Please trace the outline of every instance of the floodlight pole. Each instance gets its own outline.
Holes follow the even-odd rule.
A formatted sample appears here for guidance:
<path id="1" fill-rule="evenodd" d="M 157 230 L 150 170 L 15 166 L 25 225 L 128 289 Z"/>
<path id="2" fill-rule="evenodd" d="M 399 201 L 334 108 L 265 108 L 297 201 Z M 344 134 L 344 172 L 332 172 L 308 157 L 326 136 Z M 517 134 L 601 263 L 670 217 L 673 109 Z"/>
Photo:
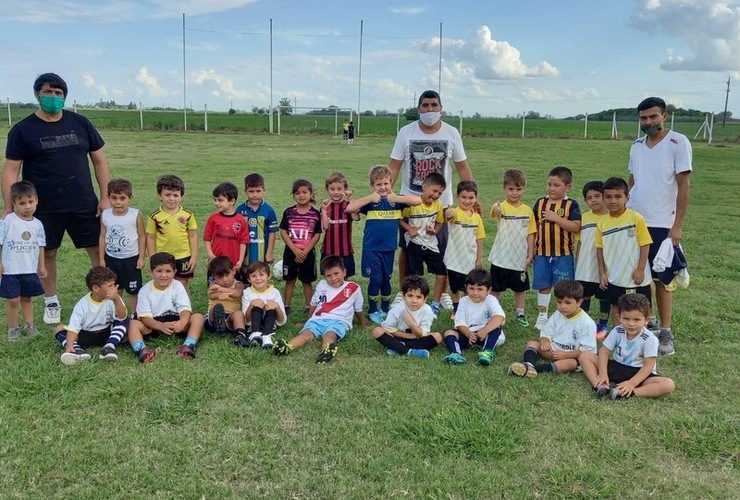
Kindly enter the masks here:
<path id="1" fill-rule="evenodd" d="M 437 92 L 441 95 L 441 89 L 442 67 L 442 33 L 443 25 L 440 21 L 439 34 L 439 53 L 438 76 L 438 88 Z"/>
<path id="2" fill-rule="evenodd" d="M 362 66 L 363 42 L 364 20 L 361 20 L 360 25 L 360 32 L 359 55 L 359 64 L 358 87 L 358 97 L 357 114 L 357 118 L 356 133 L 359 134 L 360 130 L 361 96 L 362 72 Z"/>
<path id="3" fill-rule="evenodd" d="M 8 121 L 8 125 L 11 126 L 12 124 L 11 110 L 9 100 L 9 98 L 7 98 L 7 105 Z"/>
<path id="4" fill-rule="evenodd" d="M 182 21 L 183 59 L 183 108 L 184 130 L 187 131 L 187 106 L 186 83 L 186 56 L 185 33 L 186 26 L 185 23 L 185 12 L 182 15 Z"/>
<path id="5" fill-rule="evenodd" d="M 270 60 L 270 95 L 269 118 L 269 131 L 271 134 L 274 132 L 273 123 L 273 61 L 273 30 L 272 17 L 269 21 L 269 38 Z"/>

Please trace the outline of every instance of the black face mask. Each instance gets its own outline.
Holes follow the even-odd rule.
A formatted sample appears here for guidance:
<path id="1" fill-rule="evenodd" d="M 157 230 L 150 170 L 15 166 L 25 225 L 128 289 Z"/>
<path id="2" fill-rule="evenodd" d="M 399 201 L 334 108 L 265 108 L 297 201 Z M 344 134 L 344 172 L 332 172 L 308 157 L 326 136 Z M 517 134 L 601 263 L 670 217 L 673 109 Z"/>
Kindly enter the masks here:
<path id="1" fill-rule="evenodd" d="M 648 136 L 652 137 L 656 135 L 663 129 L 661 125 L 652 124 L 650 125 L 641 125 L 640 127 L 641 131 L 647 135 Z"/>

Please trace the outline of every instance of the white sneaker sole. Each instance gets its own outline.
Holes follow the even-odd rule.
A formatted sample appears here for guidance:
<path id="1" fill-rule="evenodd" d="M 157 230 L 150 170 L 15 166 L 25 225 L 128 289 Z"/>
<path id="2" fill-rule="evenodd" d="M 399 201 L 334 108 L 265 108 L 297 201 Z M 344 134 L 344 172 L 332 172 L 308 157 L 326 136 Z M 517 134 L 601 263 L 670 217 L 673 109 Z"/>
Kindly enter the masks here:
<path id="1" fill-rule="evenodd" d="M 57 325 L 61 323 L 61 307 L 54 311 L 50 311 L 46 308 L 44 309 L 43 322 L 46 324 L 53 325 Z"/>
<path id="2" fill-rule="evenodd" d="M 91 359 L 90 355 L 86 353 L 86 354 L 79 355 L 74 353 L 66 352 L 61 355 L 61 361 L 64 365 L 68 366 L 72 366 L 84 361 Z"/>

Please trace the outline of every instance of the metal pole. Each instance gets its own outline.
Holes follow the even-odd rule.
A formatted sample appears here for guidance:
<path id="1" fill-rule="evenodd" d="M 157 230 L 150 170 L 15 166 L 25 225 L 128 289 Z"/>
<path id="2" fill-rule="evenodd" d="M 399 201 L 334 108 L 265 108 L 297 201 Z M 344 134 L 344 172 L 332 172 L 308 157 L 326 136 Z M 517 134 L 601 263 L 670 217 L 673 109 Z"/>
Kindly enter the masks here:
<path id="1" fill-rule="evenodd" d="M 360 27 L 360 43 L 359 64 L 358 87 L 358 94 L 357 117 L 357 124 L 355 128 L 356 136 L 360 131 L 361 95 L 362 73 L 362 64 L 363 44 L 363 40 L 364 22 L 365 21 L 361 20 Z"/>
<path id="2" fill-rule="evenodd" d="M 184 130 L 187 131 L 187 106 L 186 83 L 186 56 L 185 33 L 185 12 L 182 15 L 183 24 L 182 22 L 183 56 L 183 108 Z"/>
<path id="3" fill-rule="evenodd" d="M 440 21 L 439 32 L 439 52 L 438 75 L 438 92 L 441 97 L 441 89 L 442 67 L 442 32 L 443 26 Z"/>
<path id="4" fill-rule="evenodd" d="M 143 110 L 141 102 L 139 102 L 139 106 L 140 130 L 144 130 L 143 114 Z"/>
<path id="5" fill-rule="evenodd" d="M 722 122 L 722 126 L 724 129 L 727 115 L 728 102 L 730 89 L 730 79 L 729 76 L 727 82 L 726 97 Z"/>
<path id="6" fill-rule="evenodd" d="M 584 139 L 588 138 L 587 137 L 588 131 L 588 115 L 586 112 L 584 122 Z"/>
<path id="7" fill-rule="evenodd" d="M 335 117 L 334 136 L 336 137 L 338 134 L 338 108 L 335 108 Z"/>
<path id="8" fill-rule="evenodd" d="M 459 119 L 459 132 L 462 137 L 463 134 L 463 110 L 460 110 Z"/>
<path id="9" fill-rule="evenodd" d="M 399 108 L 397 116 L 397 134 L 400 129 L 400 117 L 404 110 L 402 109 L 404 108 Z"/>
<path id="10" fill-rule="evenodd" d="M 671 115 L 671 125 L 670 129 L 673 130 L 674 128 L 674 124 L 675 112 L 672 112 Z"/>
<path id="11" fill-rule="evenodd" d="M 9 100 L 9 98 L 7 98 L 7 105 L 8 121 L 8 125 L 11 126 L 12 124 L 11 110 Z"/>
<path id="12" fill-rule="evenodd" d="M 523 112 L 522 115 L 522 122 L 521 137 L 524 138 L 525 136 L 525 123 L 526 119 L 525 116 L 525 112 Z"/>
<path id="13" fill-rule="evenodd" d="M 207 104 L 205 104 L 204 107 L 204 131 L 207 132 L 208 132 L 208 113 Z"/>
<path id="14" fill-rule="evenodd" d="M 77 107 L 76 98 L 73 102 L 73 110 L 76 114 L 77 112 Z"/>
<path id="15" fill-rule="evenodd" d="M 269 38 L 270 60 L 270 102 L 269 125 L 269 132 L 272 133 L 274 132 L 273 123 L 273 32 L 272 17 L 269 21 Z"/>

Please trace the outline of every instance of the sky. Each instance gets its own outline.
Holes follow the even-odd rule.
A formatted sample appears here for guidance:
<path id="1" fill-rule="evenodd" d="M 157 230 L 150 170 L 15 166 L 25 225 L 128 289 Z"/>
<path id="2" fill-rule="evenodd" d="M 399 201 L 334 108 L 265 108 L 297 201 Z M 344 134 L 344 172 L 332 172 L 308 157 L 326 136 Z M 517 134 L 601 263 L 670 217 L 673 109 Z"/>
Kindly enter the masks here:
<path id="1" fill-rule="evenodd" d="M 486 0 L 363 0 L 356 1 L 274 0 L 2 0 L 0 8 L 0 100 L 33 102 L 32 83 L 41 72 L 56 72 L 68 82 L 68 100 L 83 104 L 105 100 L 154 106 L 205 108 L 212 110 L 265 108 L 287 97 L 300 112 L 332 106 L 363 111 L 394 110 L 415 106 L 415 96 L 427 89 L 440 90 L 444 110 L 457 115 L 512 116 L 530 111 L 559 118 L 613 108 L 634 107 L 644 98 L 656 94 L 675 106 L 718 112 L 724 109 L 727 81 L 731 77 L 730 112 L 740 96 L 732 87 L 740 82 L 740 0 Z M 185 72 L 183 68 L 183 12 L 185 16 Z"/>

